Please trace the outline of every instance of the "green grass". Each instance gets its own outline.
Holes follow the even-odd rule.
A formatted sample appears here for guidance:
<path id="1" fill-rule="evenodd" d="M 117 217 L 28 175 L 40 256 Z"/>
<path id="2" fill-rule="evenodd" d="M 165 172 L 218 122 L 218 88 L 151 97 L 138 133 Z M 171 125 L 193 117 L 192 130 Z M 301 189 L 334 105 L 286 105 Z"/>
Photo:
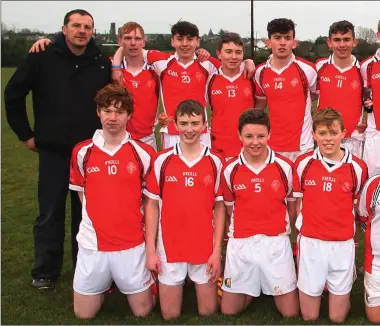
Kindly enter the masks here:
<path id="1" fill-rule="evenodd" d="M 1 261 L 2 265 L 2 285 L 1 302 L 2 324 L 163 324 L 158 305 L 148 319 L 133 318 L 125 296 L 116 293 L 106 298 L 104 305 L 95 319 L 90 322 L 80 321 L 74 317 L 72 303 L 72 274 L 69 239 L 69 214 L 67 214 L 67 232 L 65 248 L 66 252 L 62 275 L 54 290 L 48 291 L 38 291 L 32 288 L 30 272 L 33 265 L 33 242 L 32 231 L 34 220 L 38 213 L 37 208 L 37 155 L 25 149 L 23 144 L 19 142 L 7 124 L 4 112 L 4 102 L 2 102 L 2 249 Z M 198 317 L 194 288 L 190 287 L 185 289 L 182 317 L 171 324 L 304 324 L 301 318 L 283 319 L 276 311 L 272 298 L 264 296 L 254 301 L 243 314 L 235 317 L 226 317 L 219 314 L 209 318 Z M 352 296 L 352 306 L 346 324 L 363 324 L 368 323 L 365 314 L 363 299 L 363 279 L 360 275 L 354 286 Z M 322 300 L 321 318 L 314 324 L 329 324 L 327 309 L 327 297 Z M 2 95 L 4 87 L 14 70 L 10 68 L 2 68 Z M 360 249 L 358 260 L 361 266 L 363 254 Z M 30 112 L 32 99 L 28 96 L 28 107 Z"/>

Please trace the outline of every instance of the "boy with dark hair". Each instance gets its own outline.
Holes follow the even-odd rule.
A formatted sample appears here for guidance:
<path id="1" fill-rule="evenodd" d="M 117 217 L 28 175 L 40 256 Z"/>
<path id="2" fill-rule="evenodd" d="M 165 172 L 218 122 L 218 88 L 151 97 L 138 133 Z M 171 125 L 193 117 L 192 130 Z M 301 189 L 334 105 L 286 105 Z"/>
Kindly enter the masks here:
<path id="1" fill-rule="evenodd" d="M 183 285 L 187 275 L 195 284 L 199 314 L 206 316 L 216 313 L 218 309 L 217 288 L 217 280 L 221 272 L 221 248 L 223 236 L 225 217 L 225 212 L 220 184 L 220 175 L 222 167 L 223 158 L 200 141 L 205 122 L 204 106 L 199 102 L 192 100 L 186 100 L 179 104 L 174 114 L 174 124 L 179 133 L 180 140 L 174 147 L 161 151 L 152 165 L 144 194 L 148 196 L 145 214 L 147 254 L 147 266 L 152 271 L 158 273 L 160 303 L 162 316 L 166 320 L 178 318 L 181 312 L 183 289 Z M 197 203 L 196 208 L 185 207 L 187 203 Z"/>
<path id="2" fill-rule="evenodd" d="M 237 126 L 241 113 L 250 108 L 254 107 L 254 82 L 244 78 L 243 73 L 240 68 L 243 61 L 244 51 L 244 44 L 238 33 L 226 33 L 219 39 L 218 48 L 216 53 L 223 65 L 218 69 L 217 73 L 212 76 L 207 86 L 207 94 L 212 114 L 211 127 L 211 136 L 212 148 L 221 152 L 227 160 L 238 155 L 241 149 L 241 143 L 237 131 Z"/>
<path id="3" fill-rule="evenodd" d="M 296 48 L 298 43 L 295 39 L 295 26 L 292 20 L 284 18 L 277 18 L 267 24 L 268 38 L 266 42 L 267 47 L 271 49 L 272 53 L 266 62 L 257 67 L 255 74 L 256 92 L 256 107 L 262 109 L 268 105 L 270 118 L 272 125 L 271 139 L 269 140 L 269 144 L 275 151 L 280 153 L 294 161 L 298 155 L 309 151 L 313 149 L 312 131 L 311 102 L 311 95 L 315 90 L 315 85 L 317 76 L 314 64 L 303 59 L 294 56 L 292 50 Z"/>
<path id="4" fill-rule="evenodd" d="M 254 297 L 259 297 L 261 293 L 274 296 L 274 301 L 279 312 L 285 317 L 293 317 L 299 314 L 299 305 L 296 282 L 296 274 L 289 235 L 291 231 L 290 226 L 295 221 L 295 201 L 287 203 L 286 199 L 292 194 L 292 162 L 283 156 L 274 152 L 267 144 L 271 134 L 270 124 L 268 116 L 263 110 L 251 109 L 244 112 L 239 118 L 239 136 L 243 146 L 240 155 L 227 162 L 222 173 L 223 195 L 229 218 L 229 237 L 226 256 L 226 263 L 222 288 L 223 292 L 221 307 L 222 313 L 230 315 L 240 313 L 247 307 Z"/>
<path id="5" fill-rule="evenodd" d="M 301 155 L 296 160 L 293 172 L 294 190 L 293 196 L 297 198 L 297 218 L 296 225 L 300 233 L 298 237 L 298 283 L 301 312 L 305 321 L 318 320 L 321 297 L 326 283 L 329 291 L 329 318 L 334 323 L 343 323 L 350 308 L 350 294 L 354 280 L 355 264 L 355 248 L 354 241 L 355 227 L 354 202 L 367 177 L 367 169 L 366 164 L 340 145 L 346 134 L 341 114 L 332 108 L 324 108 L 314 116 L 313 129 L 313 137 L 317 144 L 317 148 L 312 152 Z"/>

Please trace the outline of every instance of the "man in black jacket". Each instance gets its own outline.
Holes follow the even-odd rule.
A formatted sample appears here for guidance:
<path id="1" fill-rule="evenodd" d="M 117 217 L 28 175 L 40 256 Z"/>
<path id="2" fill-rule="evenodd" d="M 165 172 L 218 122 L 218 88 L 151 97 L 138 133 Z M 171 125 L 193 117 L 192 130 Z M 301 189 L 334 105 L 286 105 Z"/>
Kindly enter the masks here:
<path id="1" fill-rule="evenodd" d="M 94 27 L 93 17 L 85 10 L 77 9 L 65 14 L 63 32 L 46 51 L 38 53 L 30 53 L 26 59 L 18 68 L 6 86 L 4 95 L 7 120 L 12 129 L 27 148 L 38 153 L 39 157 L 38 199 L 39 211 L 34 227 L 35 263 L 32 271 L 33 285 L 37 288 L 48 288 L 52 286 L 51 282 L 58 279 L 61 273 L 63 260 L 65 227 L 65 208 L 69 182 L 69 172 L 71 152 L 75 144 L 91 137 L 96 129 L 101 127 L 96 112 L 94 99 L 96 92 L 111 81 L 111 62 L 106 56 L 102 55 L 92 38 Z M 73 264 L 75 268 L 78 247 L 76 237 L 81 219 L 81 206 L 77 193 L 71 192 L 71 232 Z M 31 90 L 33 98 L 34 130 L 30 127 L 26 110 L 26 96 Z"/>

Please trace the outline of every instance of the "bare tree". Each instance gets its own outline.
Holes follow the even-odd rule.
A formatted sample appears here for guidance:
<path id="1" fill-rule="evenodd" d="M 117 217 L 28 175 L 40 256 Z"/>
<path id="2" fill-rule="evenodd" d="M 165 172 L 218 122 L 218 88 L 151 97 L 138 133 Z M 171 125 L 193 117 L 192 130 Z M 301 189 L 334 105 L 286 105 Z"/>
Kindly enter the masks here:
<path id="1" fill-rule="evenodd" d="M 356 37 L 364 40 L 368 43 L 375 43 L 377 40 L 377 36 L 374 30 L 373 29 L 360 26 L 358 26 L 355 31 Z"/>

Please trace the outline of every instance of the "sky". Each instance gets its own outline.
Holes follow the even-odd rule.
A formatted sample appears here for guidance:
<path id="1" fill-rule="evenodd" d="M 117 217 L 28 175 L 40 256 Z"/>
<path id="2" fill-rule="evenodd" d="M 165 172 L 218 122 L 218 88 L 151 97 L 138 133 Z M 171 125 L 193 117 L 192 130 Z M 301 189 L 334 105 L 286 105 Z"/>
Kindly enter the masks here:
<path id="1" fill-rule="evenodd" d="M 239 33 L 243 37 L 250 37 L 250 1 L 233 1 L 228 1 L 1 1 L 1 19 L 8 27 L 36 29 L 49 33 L 53 33 L 61 29 L 64 15 L 72 9 L 85 9 L 93 15 L 97 32 L 102 33 L 109 31 L 111 22 L 115 22 L 117 28 L 121 26 L 128 21 L 136 21 L 144 27 L 146 33 L 170 33 L 170 26 L 179 20 L 187 20 L 197 25 L 201 35 L 208 33 L 210 27 L 215 34 L 221 29 Z M 380 1 L 255 1 L 254 2 L 254 29 L 258 38 L 266 37 L 266 26 L 271 19 L 283 17 L 292 19 L 296 24 L 296 38 L 301 40 L 314 39 L 321 35 L 327 35 L 329 27 L 333 22 L 341 20 L 349 20 L 356 26 L 368 27 L 377 30 L 377 23 L 380 18 Z"/>

